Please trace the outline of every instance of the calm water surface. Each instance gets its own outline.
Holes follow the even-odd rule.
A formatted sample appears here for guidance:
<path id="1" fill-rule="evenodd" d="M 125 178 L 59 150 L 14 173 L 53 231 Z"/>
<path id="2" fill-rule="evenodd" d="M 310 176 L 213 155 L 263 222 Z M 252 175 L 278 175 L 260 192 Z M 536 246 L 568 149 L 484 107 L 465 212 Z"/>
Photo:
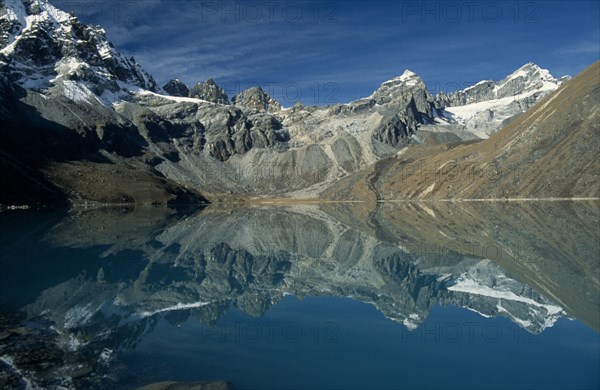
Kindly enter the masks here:
<path id="1" fill-rule="evenodd" d="M 189 382 L 225 380 L 235 389 L 506 389 L 600 389 L 599 204 L 595 202 L 525 204 L 383 204 L 372 210 L 357 205 L 218 208 L 181 212 L 157 208 L 116 208 L 70 212 L 21 211 L 0 213 L 0 386 L 4 388 L 136 388 L 163 381 Z"/>

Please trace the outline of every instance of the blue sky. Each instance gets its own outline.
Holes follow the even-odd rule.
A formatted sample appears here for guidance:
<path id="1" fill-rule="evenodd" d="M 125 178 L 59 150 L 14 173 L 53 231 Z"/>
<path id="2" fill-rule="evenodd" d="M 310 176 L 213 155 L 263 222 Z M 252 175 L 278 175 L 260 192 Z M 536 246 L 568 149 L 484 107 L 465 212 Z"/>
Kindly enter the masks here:
<path id="1" fill-rule="evenodd" d="M 73 11 L 86 23 L 102 25 L 117 48 L 126 55 L 131 55 L 163 85 L 171 78 L 177 77 L 189 85 L 212 77 L 225 88 L 230 96 L 252 85 L 260 85 L 287 107 L 295 102 L 320 105 L 350 101 L 368 95 L 383 82 L 409 69 L 420 75 L 432 92 L 448 91 L 469 86 L 483 79 L 499 80 L 530 60 L 549 70 L 554 76 L 575 75 L 600 57 L 600 7 L 597 1 L 339 1 L 289 1 L 267 0 L 252 1 L 154 0 L 125 1 L 51 0 L 53 4 L 67 11 Z"/>

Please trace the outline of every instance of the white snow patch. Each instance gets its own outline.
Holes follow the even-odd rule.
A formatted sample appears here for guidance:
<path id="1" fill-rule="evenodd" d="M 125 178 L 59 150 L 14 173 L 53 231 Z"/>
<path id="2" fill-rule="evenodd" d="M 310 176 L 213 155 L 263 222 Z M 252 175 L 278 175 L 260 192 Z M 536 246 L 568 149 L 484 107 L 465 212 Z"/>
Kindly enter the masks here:
<path id="1" fill-rule="evenodd" d="M 454 285 L 447 287 L 448 290 L 482 296 L 497 299 L 496 306 L 498 311 L 504 314 L 516 323 L 527 329 L 532 329 L 537 332 L 553 326 L 556 321 L 565 314 L 564 310 L 558 305 L 546 303 L 541 303 L 533 299 L 519 295 L 511 291 L 508 286 L 502 286 L 513 280 L 503 275 L 495 275 L 494 287 L 490 287 L 479 282 L 477 277 L 469 277 L 469 273 L 464 273 L 456 280 Z M 516 316 L 509 312 L 503 304 L 503 302 L 511 302 L 526 305 L 529 315 L 526 316 L 530 319 L 523 319 Z M 482 267 L 483 271 L 489 264 L 489 260 L 482 260 L 476 268 Z M 464 307 L 475 312 L 475 309 Z M 485 315 L 477 311 L 480 315 Z"/>
<path id="2" fill-rule="evenodd" d="M 488 109 L 492 109 L 499 106 L 504 106 L 509 104 L 516 100 L 511 96 L 503 98 L 468 104 L 463 106 L 446 107 L 445 110 L 453 115 L 453 118 L 459 121 L 472 118 L 475 115 L 483 111 Z"/>
<path id="3" fill-rule="evenodd" d="M 473 308 L 466 306 L 464 306 L 462 307 L 468 310 L 476 313 L 485 318 L 490 318 L 493 316 L 485 314 Z"/>
<path id="4" fill-rule="evenodd" d="M 108 348 L 104 348 L 102 352 L 100 354 L 98 359 L 98 363 L 102 365 L 107 366 L 110 362 L 114 351 L 113 350 Z"/>
<path id="5" fill-rule="evenodd" d="M 189 309 L 202 307 L 211 304 L 212 302 L 208 302 L 196 302 L 187 304 L 181 303 L 177 303 L 176 305 L 156 310 L 151 312 L 145 311 L 140 313 L 141 318 L 152 316 L 160 313 L 173 311 Z"/>
<path id="6" fill-rule="evenodd" d="M 99 46 L 98 48 L 98 52 L 102 59 L 106 60 L 107 59 L 112 58 L 112 52 L 110 47 L 107 42 Z"/>
<path id="7" fill-rule="evenodd" d="M 78 350 L 82 345 L 85 345 L 85 343 L 83 343 L 77 338 L 71 334 L 69 334 L 69 339 L 67 343 L 67 348 L 68 350 L 73 352 Z"/>
<path id="8" fill-rule="evenodd" d="M 98 98 L 101 103 L 106 106 L 116 106 L 122 103 L 124 98 L 129 95 L 127 92 L 120 90 L 116 92 L 113 92 L 109 90 L 104 90 L 102 94 Z"/>
<path id="9" fill-rule="evenodd" d="M 401 85 L 410 86 L 415 86 L 419 80 L 419 76 L 415 73 L 407 69 L 403 73 L 403 74 L 399 76 L 389 80 L 382 83 L 381 86 L 388 86 L 395 87 L 394 83 L 395 84 L 401 83 Z"/>
<path id="10" fill-rule="evenodd" d="M 21 0 L 5 0 L 5 6 L 6 14 L 2 16 L 2 20 L 3 19 L 17 23 L 20 25 L 20 29 L 15 35 L 11 35 L 8 40 L 9 44 L 0 50 L 0 53 L 7 55 L 14 51 L 14 47 L 19 37 L 20 37 L 24 30 L 29 28 L 26 10 L 24 5 Z"/>
<path id="11" fill-rule="evenodd" d="M 78 83 L 74 81 L 70 80 L 63 80 L 63 87 L 64 96 L 69 99 L 76 102 L 90 102 L 91 99 L 98 100 L 94 93 L 86 86 L 82 83 Z"/>
<path id="12" fill-rule="evenodd" d="M 413 331 L 418 328 L 420 319 L 419 315 L 415 313 L 411 313 L 408 317 L 402 320 L 402 324 L 407 327 L 408 330 Z"/>
<path id="13" fill-rule="evenodd" d="M 40 3 L 44 10 L 44 14 L 48 16 L 46 17 L 50 20 L 58 23 L 62 23 L 70 20 L 72 15 L 59 9 L 53 6 L 46 1 L 40 2 Z"/>
<path id="14" fill-rule="evenodd" d="M 493 82 L 493 80 L 482 80 L 473 85 L 462 90 L 464 92 L 473 89 L 478 86 L 489 82 Z"/>
<path id="15" fill-rule="evenodd" d="M 55 82 L 59 79 L 65 76 L 70 76 L 76 74 L 78 70 L 87 69 L 91 69 L 90 65 L 82 61 L 77 58 L 72 57 L 68 57 L 62 59 L 57 62 L 54 68 L 57 74 L 56 78 L 50 80 L 50 82 Z"/>
<path id="16" fill-rule="evenodd" d="M 70 309 L 65 313 L 64 324 L 64 329 L 70 329 L 85 324 L 93 316 L 94 312 L 90 308 L 89 304 L 85 306 L 76 306 Z"/>
<path id="17" fill-rule="evenodd" d="M 41 12 L 36 15 L 28 15 L 22 0 L 5 0 L 5 6 L 6 14 L 1 18 L 18 23 L 21 27 L 18 33 L 13 36 L 9 37 L 9 44 L 0 50 L 0 53 L 7 55 L 11 54 L 14 50 L 16 44 L 24 34 L 37 24 L 41 22 L 47 21 L 53 24 L 60 24 L 66 21 L 70 20 L 71 16 L 67 13 L 53 6 L 46 1 L 38 1 L 38 4 L 41 8 Z"/>
<path id="18" fill-rule="evenodd" d="M 218 104 L 201 99 L 185 97 L 178 97 L 160 94 L 146 90 L 139 89 L 135 92 L 139 95 L 150 95 L 170 100 L 177 102 L 188 102 L 200 104 Z"/>
<path id="19" fill-rule="evenodd" d="M 402 323 L 408 330 L 413 331 L 418 328 L 418 324 L 408 319 L 404 319 L 402 322 Z"/>
<path id="20" fill-rule="evenodd" d="M 487 286 L 480 284 L 476 281 L 462 276 L 457 280 L 456 284 L 447 288 L 448 290 L 489 297 L 492 298 L 501 299 L 524 303 L 528 305 L 545 309 L 548 314 L 559 314 L 563 313 L 563 309 L 559 306 L 540 303 L 530 298 L 520 296 L 510 291 L 497 290 Z"/>

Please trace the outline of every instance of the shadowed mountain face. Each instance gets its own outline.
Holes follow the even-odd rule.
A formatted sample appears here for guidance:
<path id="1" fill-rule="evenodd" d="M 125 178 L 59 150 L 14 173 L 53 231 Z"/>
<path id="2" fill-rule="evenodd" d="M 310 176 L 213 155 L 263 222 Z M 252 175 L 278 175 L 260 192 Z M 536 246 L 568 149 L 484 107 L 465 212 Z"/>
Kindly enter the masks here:
<path id="1" fill-rule="evenodd" d="M 30 234 L 31 241 L 62 258 L 55 264 L 38 265 L 36 256 L 21 259 L 21 243 L 10 238 L 32 227 L 25 221 L 8 230 L 13 222 L 8 214 L 2 221 L 4 255 L 1 305 L 23 310 L 26 319 L 40 321 L 40 317 L 55 328 L 49 343 L 56 343 L 58 349 L 80 359 L 92 356 L 96 362 L 89 368 L 99 376 L 86 376 L 87 380 L 97 380 L 110 370 L 110 351 L 127 351 L 150 334 L 161 317 L 176 325 L 194 316 L 207 325 L 215 324 L 232 306 L 253 316 L 263 316 L 288 293 L 297 297 L 326 296 L 348 297 L 372 304 L 385 316 L 412 330 L 418 329 L 433 306 L 460 306 L 489 317 L 504 317 L 532 334 L 540 334 L 562 316 L 574 317 L 599 330 L 598 235 L 599 217 L 597 203 L 555 203 L 536 204 L 420 203 L 384 204 L 373 210 L 354 209 L 352 205 L 265 207 L 230 209 L 210 208 L 188 217 L 158 208 L 92 210 L 56 220 Z M 15 354 L 15 361 L 25 358 L 6 345 L 3 351 Z M 25 280 L 40 280 L 33 286 Z"/>

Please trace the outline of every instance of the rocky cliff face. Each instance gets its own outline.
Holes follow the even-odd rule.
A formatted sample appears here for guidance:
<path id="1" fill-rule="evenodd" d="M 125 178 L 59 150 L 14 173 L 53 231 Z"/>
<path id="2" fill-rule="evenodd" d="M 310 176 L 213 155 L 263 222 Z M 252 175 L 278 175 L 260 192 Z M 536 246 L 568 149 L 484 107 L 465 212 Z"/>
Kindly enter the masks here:
<path id="1" fill-rule="evenodd" d="M 163 86 L 163 89 L 168 95 L 178 97 L 188 97 L 190 93 L 189 88 L 182 82 L 178 79 L 173 79 Z"/>
<path id="2" fill-rule="evenodd" d="M 276 112 L 281 111 L 282 107 L 276 100 L 272 98 L 260 87 L 252 87 L 233 97 L 231 102 L 235 105 L 243 109 L 258 112 Z"/>
<path id="3" fill-rule="evenodd" d="M 222 104 L 226 105 L 229 104 L 229 99 L 226 93 L 222 88 L 217 85 L 213 79 L 209 79 L 199 83 L 190 89 L 189 93 L 189 97 L 195 98 L 208 101 L 213 103 Z"/>
<path id="4" fill-rule="evenodd" d="M 125 89 L 123 84 L 153 91 L 157 89 L 156 82 L 131 58 L 126 58 L 119 53 L 107 39 L 104 30 L 100 27 L 85 26 L 77 18 L 54 7 L 46 1 L 5 1 L 1 2 L 2 22 L 2 34 L 0 38 L 0 64 L 3 73 L 12 81 L 25 88 L 37 91 L 44 91 L 77 99 L 88 96 L 91 90 L 96 96 L 108 98 Z"/>

